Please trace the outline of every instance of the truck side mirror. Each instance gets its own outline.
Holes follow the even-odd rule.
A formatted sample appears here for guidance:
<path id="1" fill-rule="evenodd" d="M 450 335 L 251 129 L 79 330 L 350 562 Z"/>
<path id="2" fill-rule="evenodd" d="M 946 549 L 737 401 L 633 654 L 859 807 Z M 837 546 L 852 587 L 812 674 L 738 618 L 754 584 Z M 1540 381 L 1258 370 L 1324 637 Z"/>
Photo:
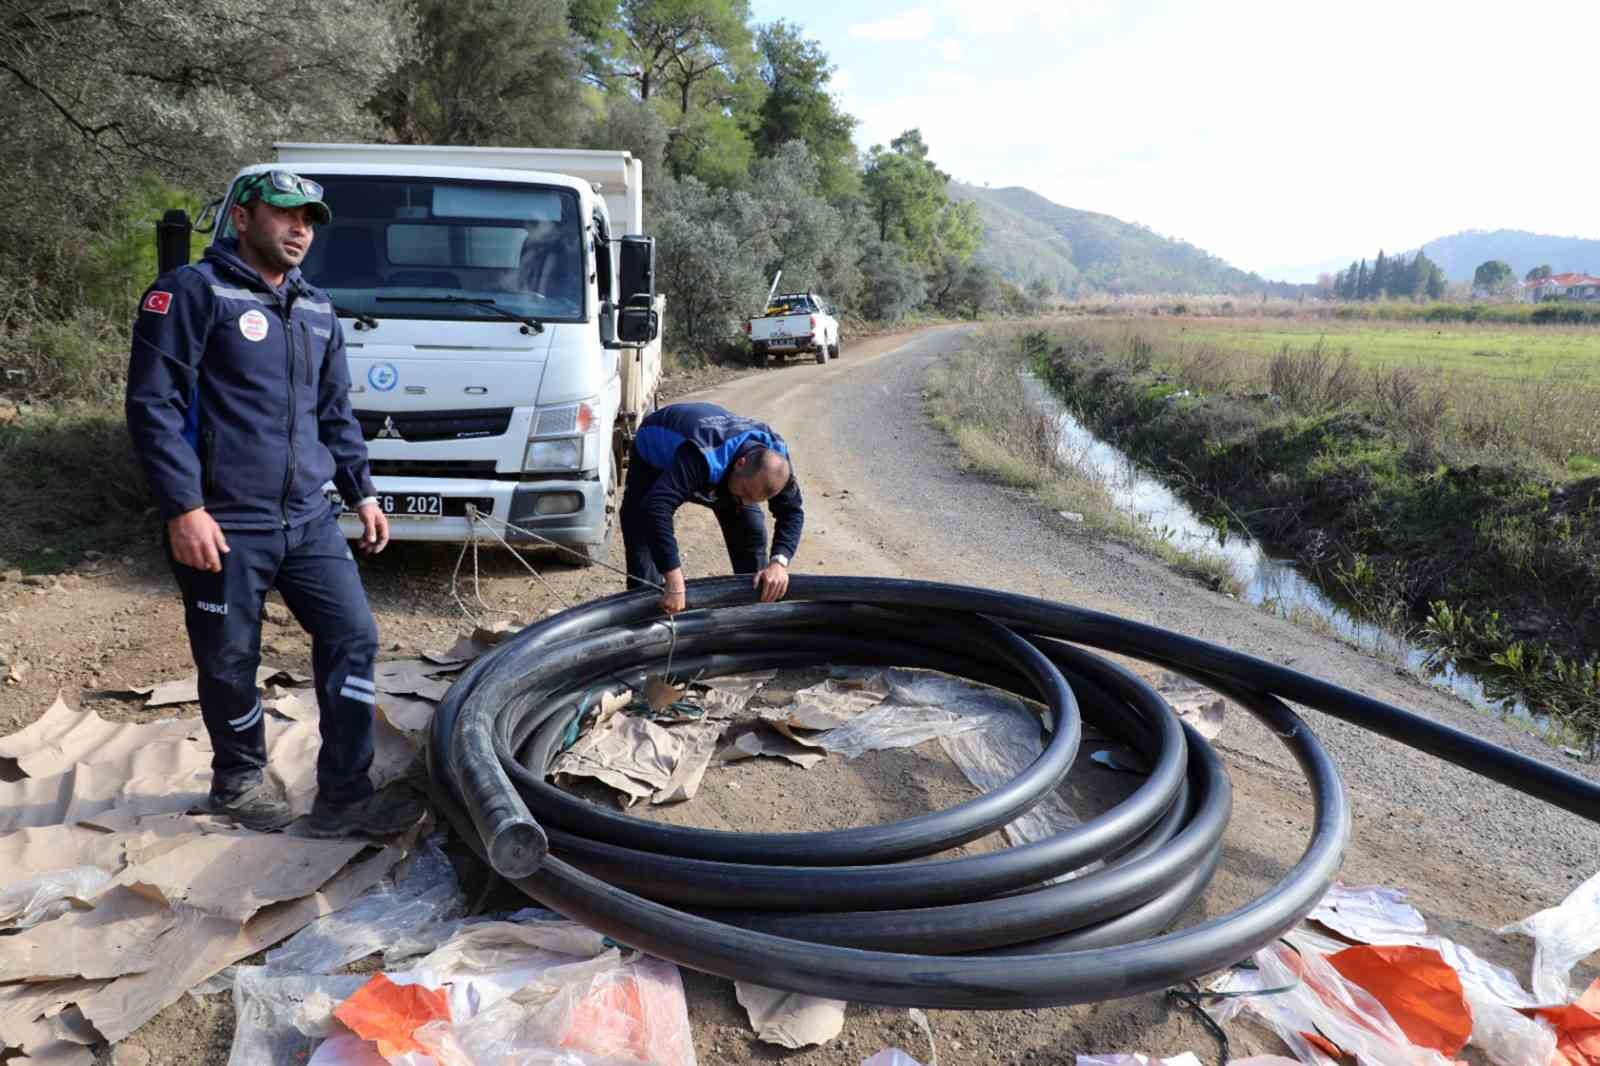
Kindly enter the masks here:
<path id="1" fill-rule="evenodd" d="M 620 237 L 619 294 L 620 307 L 617 316 L 617 336 L 622 344 L 633 346 L 647 345 L 659 335 L 660 326 L 659 315 L 655 309 L 655 238 L 637 235 Z"/>
<path id="2" fill-rule="evenodd" d="M 646 346 L 659 335 L 659 315 L 653 307 L 624 307 L 619 311 L 617 331 L 620 342 L 627 346 Z"/>
<path id="3" fill-rule="evenodd" d="M 629 234 L 620 238 L 619 296 L 620 302 L 624 307 L 647 304 L 653 306 L 656 292 L 655 279 L 655 238 Z"/>
<path id="4" fill-rule="evenodd" d="M 168 209 L 156 226 L 156 235 L 158 274 L 164 274 L 190 262 L 192 225 L 187 212 L 181 209 Z"/>

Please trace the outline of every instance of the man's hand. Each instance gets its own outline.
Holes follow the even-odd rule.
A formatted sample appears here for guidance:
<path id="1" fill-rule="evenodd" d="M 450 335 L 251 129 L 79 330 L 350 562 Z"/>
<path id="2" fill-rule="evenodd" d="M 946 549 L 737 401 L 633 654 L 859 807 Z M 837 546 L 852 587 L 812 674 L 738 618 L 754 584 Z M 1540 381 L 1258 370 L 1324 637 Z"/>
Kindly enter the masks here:
<path id="1" fill-rule="evenodd" d="M 375 554 L 382 551 L 389 543 L 389 528 L 386 515 L 377 505 L 368 503 L 359 507 L 357 512 L 363 527 L 363 534 L 358 546 L 364 553 Z"/>
<path id="2" fill-rule="evenodd" d="M 789 582 L 788 569 L 783 563 L 772 562 L 755 576 L 754 587 L 758 590 L 760 602 L 767 603 L 777 601 L 785 595 Z"/>
<path id="3" fill-rule="evenodd" d="M 172 554 L 179 563 L 192 568 L 216 573 L 222 570 L 220 555 L 230 552 L 222 530 L 202 506 L 168 520 L 167 525 Z"/>
<path id="4" fill-rule="evenodd" d="M 662 610 L 671 617 L 686 608 L 686 588 L 682 568 L 677 568 L 664 575 L 662 596 L 660 603 Z"/>

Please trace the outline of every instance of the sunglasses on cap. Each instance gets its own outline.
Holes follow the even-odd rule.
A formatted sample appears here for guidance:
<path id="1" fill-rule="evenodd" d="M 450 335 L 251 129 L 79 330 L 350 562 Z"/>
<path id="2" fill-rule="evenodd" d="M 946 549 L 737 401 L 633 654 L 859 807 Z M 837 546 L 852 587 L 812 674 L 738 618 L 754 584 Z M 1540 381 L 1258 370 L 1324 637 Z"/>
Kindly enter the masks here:
<path id="1" fill-rule="evenodd" d="M 324 189 L 319 183 L 283 170 L 271 170 L 257 175 L 249 181 L 241 192 L 238 202 L 245 202 L 264 193 L 268 187 L 282 193 L 298 194 L 311 201 L 322 201 Z"/>

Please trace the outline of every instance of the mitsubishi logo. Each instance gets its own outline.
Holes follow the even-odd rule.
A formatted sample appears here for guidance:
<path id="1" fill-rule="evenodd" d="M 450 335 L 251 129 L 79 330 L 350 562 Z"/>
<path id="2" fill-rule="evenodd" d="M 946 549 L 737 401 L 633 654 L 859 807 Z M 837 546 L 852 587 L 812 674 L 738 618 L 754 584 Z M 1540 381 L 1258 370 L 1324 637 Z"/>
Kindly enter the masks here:
<path id="1" fill-rule="evenodd" d="M 396 426 L 392 416 L 386 415 L 383 426 L 375 435 L 375 439 L 388 439 L 403 440 L 405 439 Z"/>

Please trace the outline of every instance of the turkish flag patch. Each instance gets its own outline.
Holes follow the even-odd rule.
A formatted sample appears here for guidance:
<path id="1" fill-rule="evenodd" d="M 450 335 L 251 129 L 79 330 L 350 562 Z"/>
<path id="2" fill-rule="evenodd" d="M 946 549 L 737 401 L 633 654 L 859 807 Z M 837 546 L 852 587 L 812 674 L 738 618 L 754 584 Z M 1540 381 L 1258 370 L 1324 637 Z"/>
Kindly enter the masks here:
<path id="1" fill-rule="evenodd" d="M 153 289 L 146 296 L 142 305 L 142 310 L 164 315 L 168 313 L 172 299 L 172 293 Z"/>

